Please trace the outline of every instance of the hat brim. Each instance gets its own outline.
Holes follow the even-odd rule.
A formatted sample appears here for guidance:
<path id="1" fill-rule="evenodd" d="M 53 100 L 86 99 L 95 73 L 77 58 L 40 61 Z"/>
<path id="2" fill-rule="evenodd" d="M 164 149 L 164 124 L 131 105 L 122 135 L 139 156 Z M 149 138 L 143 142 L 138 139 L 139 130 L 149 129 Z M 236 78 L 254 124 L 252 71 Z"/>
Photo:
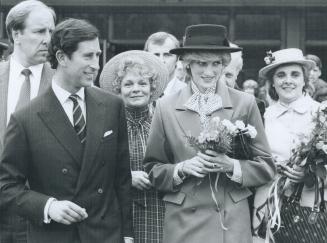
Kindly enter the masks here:
<path id="1" fill-rule="evenodd" d="M 5 48 L 3 49 L 8 49 L 9 47 L 9 45 L 3 42 L 0 42 L 0 47 Z"/>
<path id="2" fill-rule="evenodd" d="M 286 64 L 298 64 L 302 66 L 308 70 L 308 71 L 312 68 L 313 68 L 315 64 L 313 61 L 309 60 L 292 60 L 294 61 L 290 61 L 280 62 L 268 65 L 259 70 L 259 77 L 264 79 L 268 79 L 269 78 L 267 75 L 271 70 L 275 69 L 280 66 Z"/>
<path id="3" fill-rule="evenodd" d="M 149 67 L 156 73 L 157 77 L 154 81 L 155 82 L 154 87 L 156 88 L 152 92 L 151 97 L 151 101 L 157 100 L 163 93 L 169 81 L 169 74 L 168 70 L 158 57 L 148 52 L 137 50 L 133 50 L 131 51 L 127 51 L 119 54 L 110 59 L 104 66 L 99 79 L 100 87 L 107 91 L 111 93 L 117 94 L 115 89 L 114 82 L 116 80 L 119 68 L 119 66 L 123 59 L 133 57 L 139 58 L 143 60 L 145 65 Z"/>
<path id="4" fill-rule="evenodd" d="M 218 51 L 231 53 L 234 52 L 242 51 L 242 48 L 231 47 L 215 46 L 209 46 L 205 45 L 205 46 L 198 45 L 196 46 L 189 46 L 177 48 L 170 50 L 170 53 L 178 55 L 181 55 L 187 52 L 196 51 Z"/>

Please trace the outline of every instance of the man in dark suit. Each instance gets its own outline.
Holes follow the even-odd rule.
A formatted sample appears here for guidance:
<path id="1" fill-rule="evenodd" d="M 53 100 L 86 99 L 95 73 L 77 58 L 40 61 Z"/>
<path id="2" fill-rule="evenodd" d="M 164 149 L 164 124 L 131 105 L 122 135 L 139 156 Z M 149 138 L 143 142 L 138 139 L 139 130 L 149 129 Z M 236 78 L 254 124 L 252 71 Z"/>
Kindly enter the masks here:
<path id="1" fill-rule="evenodd" d="M 4 149 L 0 163 L 0 188 L 5 200 L 11 202 L 18 213 L 29 219 L 28 242 L 39 243 L 111 243 L 132 242 L 132 222 L 130 193 L 131 185 L 128 144 L 124 106 L 122 100 L 93 86 L 93 82 L 98 72 L 100 51 L 97 28 L 85 21 L 74 19 L 68 19 L 57 26 L 52 35 L 49 50 L 51 66 L 56 69 L 51 86 L 46 92 L 32 101 L 30 105 L 19 110 L 12 115 L 6 134 Z M 29 184 L 30 190 L 24 187 L 26 180 Z"/>
<path id="2" fill-rule="evenodd" d="M 34 0 L 30 0 L 21 2 L 13 7 L 9 12 L 6 19 L 6 25 L 7 33 L 13 49 L 11 56 L 4 62 L 0 62 L 0 155 L 3 149 L 3 138 L 10 116 L 15 110 L 20 108 L 29 102 L 29 100 L 44 92 L 46 88 L 50 86 L 52 76 L 54 72 L 46 61 L 48 45 L 50 41 L 50 35 L 54 29 L 56 16 L 53 10 L 41 2 Z M 2 197 L 0 192 L 0 243 L 19 243 L 26 242 L 26 221 L 9 210 L 9 205 Z"/>

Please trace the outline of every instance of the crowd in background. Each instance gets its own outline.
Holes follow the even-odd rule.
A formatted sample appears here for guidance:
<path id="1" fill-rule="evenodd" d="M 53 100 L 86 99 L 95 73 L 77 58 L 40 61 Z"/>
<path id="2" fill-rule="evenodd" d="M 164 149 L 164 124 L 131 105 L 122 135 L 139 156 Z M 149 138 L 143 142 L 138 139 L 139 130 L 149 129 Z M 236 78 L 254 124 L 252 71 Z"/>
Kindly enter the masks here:
<path id="1" fill-rule="evenodd" d="M 99 72 L 100 47 L 97 28 L 85 20 L 67 19 L 55 26 L 56 14 L 51 8 L 36 0 L 26 0 L 16 5 L 10 10 L 6 19 L 6 27 L 13 51 L 8 58 L 0 63 L 0 153 L 0 243 L 41 243 L 45 242 L 82 243 L 96 242 L 125 243 L 198 243 L 204 240 L 208 243 L 263 242 L 270 239 L 267 206 L 269 188 L 282 174 L 299 186 L 296 190 L 300 203 L 281 208 L 282 227 L 274 236 L 276 242 L 327 242 L 327 215 L 322 209 L 315 223 L 308 223 L 307 216 L 312 208 L 326 203 L 324 196 L 326 178 L 315 188 L 312 183 L 312 172 L 288 165 L 293 150 L 303 135 L 309 135 L 313 129 L 313 116 L 327 100 L 327 83 L 321 79 L 322 62 L 319 57 L 311 54 L 304 55 L 300 49 L 289 48 L 267 53 L 262 58 L 267 64 L 258 71 L 259 82 L 253 79 L 236 82 L 243 67 L 242 47 L 228 41 L 226 27 L 212 24 L 191 25 L 186 28 L 182 44 L 171 33 L 157 32 L 150 35 L 144 44 L 144 50 L 131 50 L 116 55 L 104 65 L 99 81 L 100 87 L 95 87 L 93 83 Z M 195 137 L 209 127 L 214 117 L 253 126 L 257 135 L 238 144 L 247 147 L 239 153 L 222 153 L 211 149 L 197 150 L 189 144 L 187 138 L 190 134 Z M 316 199 L 316 189 L 321 191 L 320 201 Z"/>

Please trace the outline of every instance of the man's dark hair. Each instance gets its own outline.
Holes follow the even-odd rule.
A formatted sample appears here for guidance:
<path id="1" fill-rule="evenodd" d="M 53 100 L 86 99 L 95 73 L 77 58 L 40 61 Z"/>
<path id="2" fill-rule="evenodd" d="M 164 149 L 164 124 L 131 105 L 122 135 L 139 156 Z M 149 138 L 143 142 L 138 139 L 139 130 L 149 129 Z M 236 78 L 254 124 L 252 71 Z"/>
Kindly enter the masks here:
<path id="1" fill-rule="evenodd" d="M 51 41 L 49 47 L 49 61 L 52 68 L 56 69 L 58 65 L 58 62 L 56 57 L 56 53 L 60 50 L 66 54 L 70 58 L 73 53 L 77 50 L 79 43 L 84 41 L 93 40 L 99 37 L 99 32 L 97 28 L 85 20 L 69 18 L 69 19 L 65 20 L 57 25 L 51 37 Z"/>

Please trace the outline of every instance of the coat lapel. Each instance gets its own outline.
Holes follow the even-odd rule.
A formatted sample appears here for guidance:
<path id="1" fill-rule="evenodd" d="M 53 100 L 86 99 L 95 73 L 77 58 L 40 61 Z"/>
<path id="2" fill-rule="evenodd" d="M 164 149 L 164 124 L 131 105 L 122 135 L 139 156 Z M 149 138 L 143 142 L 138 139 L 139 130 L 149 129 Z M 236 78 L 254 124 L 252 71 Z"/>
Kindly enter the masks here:
<path id="1" fill-rule="evenodd" d="M 40 85 L 38 92 L 38 95 L 46 91 L 48 87 L 50 87 L 53 75 L 54 75 L 54 70 L 50 67 L 49 63 L 45 63 L 43 67 L 41 76 Z"/>
<path id="2" fill-rule="evenodd" d="M 82 158 L 83 148 L 77 135 L 74 129 L 61 105 L 59 101 L 56 97 L 51 87 L 45 92 L 43 98 L 44 100 L 42 108 L 38 113 L 38 114 L 48 128 L 57 139 L 58 141 L 73 158 L 80 165 Z"/>
<path id="3" fill-rule="evenodd" d="M 95 157 L 103 135 L 105 119 L 106 114 L 105 110 L 105 106 L 97 99 L 96 95 L 92 92 L 92 88 L 87 88 L 85 93 L 86 109 L 86 127 L 87 131 L 85 149 L 83 159 L 82 166 L 77 185 L 76 192 L 79 191 L 85 181 L 85 179 L 90 171 L 92 167 L 95 167 Z"/>
<path id="4" fill-rule="evenodd" d="M 184 105 L 192 95 L 191 85 L 189 84 L 187 88 L 183 89 L 176 103 L 175 110 L 175 115 L 180 126 L 185 134 L 186 135 L 190 135 L 197 136 L 201 133 L 201 128 L 199 115 L 195 112 L 187 109 Z M 226 85 L 220 82 L 218 82 L 216 93 L 220 95 L 222 99 L 223 105 L 223 109 L 220 109 L 212 113 L 211 117 L 214 117 L 218 116 L 222 119 L 226 119 L 231 120 L 233 113 L 233 108 L 229 94 L 228 89 Z"/>
<path id="5" fill-rule="evenodd" d="M 9 71 L 10 63 L 11 62 L 7 61 L 0 64 L 0 110 L 1 114 L 0 119 L 0 138 L 3 138 L 6 129 L 7 123 L 7 103 L 8 91 L 9 75 Z"/>

